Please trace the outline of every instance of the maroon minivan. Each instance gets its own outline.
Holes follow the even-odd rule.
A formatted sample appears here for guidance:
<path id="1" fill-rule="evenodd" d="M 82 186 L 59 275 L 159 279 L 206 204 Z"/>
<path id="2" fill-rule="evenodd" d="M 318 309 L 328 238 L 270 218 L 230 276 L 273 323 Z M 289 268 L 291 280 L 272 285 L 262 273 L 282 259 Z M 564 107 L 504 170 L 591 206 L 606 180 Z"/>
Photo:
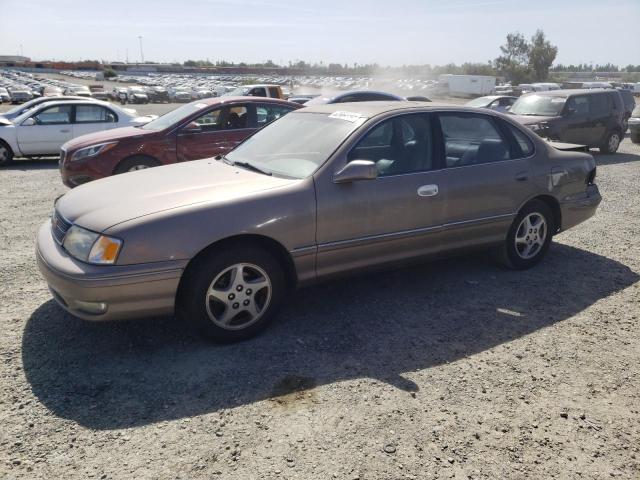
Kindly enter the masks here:
<path id="1" fill-rule="evenodd" d="M 60 160 L 60 170 L 64 184 L 71 188 L 93 180 L 117 174 L 156 166 L 217 156 L 228 152 L 254 132 L 289 112 L 302 107 L 298 104 L 277 99 L 254 97 L 221 97 L 200 100 L 184 105 L 140 127 L 129 127 L 94 133 L 75 138 L 62 146 Z"/>

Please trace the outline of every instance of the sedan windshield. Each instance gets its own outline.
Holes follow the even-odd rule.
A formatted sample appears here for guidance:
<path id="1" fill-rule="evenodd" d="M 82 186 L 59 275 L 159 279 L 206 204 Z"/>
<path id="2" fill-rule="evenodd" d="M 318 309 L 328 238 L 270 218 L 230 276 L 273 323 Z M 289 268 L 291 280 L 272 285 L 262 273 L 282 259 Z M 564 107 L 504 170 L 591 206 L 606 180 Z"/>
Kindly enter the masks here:
<path id="1" fill-rule="evenodd" d="M 142 129 L 147 130 L 160 131 L 170 127 L 192 114 L 208 106 L 207 104 L 199 102 L 192 102 L 169 112 L 146 124 L 141 127 Z"/>
<path id="2" fill-rule="evenodd" d="M 314 173 L 352 132 L 360 125 L 364 118 L 353 121 L 331 115 L 316 113 L 290 113 L 255 134 L 227 155 L 226 159 L 231 162 L 241 164 L 249 164 L 260 170 L 292 178 L 304 178 Z"/>
<path id="3" fill-rule="evenodd" d="M 513 105 L 509 112 L 518 115 L 547 116 L 559 116 L 564 106 L 567 97 L 532 95 L 527 95 L 519 98 Z"/>

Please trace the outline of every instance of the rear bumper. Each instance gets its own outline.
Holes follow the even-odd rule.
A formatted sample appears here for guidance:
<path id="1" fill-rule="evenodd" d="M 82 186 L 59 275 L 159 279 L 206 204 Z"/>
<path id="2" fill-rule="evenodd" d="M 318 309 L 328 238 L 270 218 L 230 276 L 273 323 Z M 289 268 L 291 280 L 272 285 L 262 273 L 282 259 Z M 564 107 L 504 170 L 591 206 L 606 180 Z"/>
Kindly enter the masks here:
<path id="1" fill-rule="evenodd" d="M 175 299 L 178 286 L 186 261 L 161 262 L 153 264 L 122 266 L 98 266 L 85 264 L 69 257 L 53 238 L 51 231 L 51 223 L 48 221 L 40 227 L 37 235 L 36 256 L 39 269 L 48 284 L 55 300 L 66 310 L 75 316 L 86 320 L 101 321 L 171 314 L 174 310 Z M 86 310 L 86 304 L 106 304 L 105 313 L 92 313 Z"/>
<path id="2" fill-rule="evenodd" d="M 602 200 L 602 198 L 597 185 L 593 184 L 587 187 L 586 191 L 576 196 L 570 198 L 561 204 L 562 223 L 561 228 L 562 231 L 566 230 L 585 221 L 594 215 L 598 207 Z"/>

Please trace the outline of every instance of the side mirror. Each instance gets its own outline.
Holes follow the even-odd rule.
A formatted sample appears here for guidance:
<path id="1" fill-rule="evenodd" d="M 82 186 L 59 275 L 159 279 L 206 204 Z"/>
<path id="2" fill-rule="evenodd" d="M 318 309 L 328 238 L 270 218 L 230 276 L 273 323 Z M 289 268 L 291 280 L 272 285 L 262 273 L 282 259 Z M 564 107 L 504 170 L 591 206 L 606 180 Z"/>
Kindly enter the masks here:
<path id="1" fill-rule="evenodd" d="M 202 129 L 200 125 L 195 122 L 190 122 L 182 128 L 181 133 L 197 133 L 202 131 Z"/>
<path id="2" fill-rule="evenodd" d="M 34 118 L 33 117 L 29 117 L 31 118 L 28 118 L 24 121 L 23 121 L 21 125 L 24 126 L 31 126 L 36 125 L 36 122 Z"/>
<path id="3" fill-rule="evenodd" d="M 374 162 L 367 160 L 355 160 L 350 162 L 343 168 L 334 174 L 333 179 L 333 183 L 350 183 L 355 181 L 376 179 L 378 175 L 376 164 Z"/>
<path id="4" fill-rule="evenodd" d="M 577 112 L 577 110 L 576 109 L 572 107 L 568 107 L 566 111 L 566 116 L 572 116 L 576 114 Z"/>

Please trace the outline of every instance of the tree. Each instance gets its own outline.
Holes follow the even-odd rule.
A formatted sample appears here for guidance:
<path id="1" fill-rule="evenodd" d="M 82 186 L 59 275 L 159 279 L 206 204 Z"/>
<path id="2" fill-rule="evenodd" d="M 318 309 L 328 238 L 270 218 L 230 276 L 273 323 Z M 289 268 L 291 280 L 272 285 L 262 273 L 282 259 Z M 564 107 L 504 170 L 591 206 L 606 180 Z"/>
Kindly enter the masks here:
<path id="1" fill-rule="evenodd" d="M 496 69 L 502 73 L 508 80 L 516 83 L 520 83 L 527 80 L 530 74 L 529 69 L 529 57 L 530 45 L 522 34 L 518 33 L 509 33 L 507 36 L 507 43 L 499 47 L 502 53 L 495 61 Z"/>
<path id="2" fill-rule="evenodd" d="M 104 78 L 106 79 L 113 78 L 118 76 L 117 72 L 112 69 L 108 68 L 104 70 Z"/>
<path id="3" fill-rule="evenodd" d="M 529 65 L 536 81 L 543 81 L 547 79 L 549 74 L 549 69 L 553 63 L 558 53 L 558 48 L 546 40 L 543 30 L 537 30 L 531 39 L 531 44 L 529 50 Z"/>

